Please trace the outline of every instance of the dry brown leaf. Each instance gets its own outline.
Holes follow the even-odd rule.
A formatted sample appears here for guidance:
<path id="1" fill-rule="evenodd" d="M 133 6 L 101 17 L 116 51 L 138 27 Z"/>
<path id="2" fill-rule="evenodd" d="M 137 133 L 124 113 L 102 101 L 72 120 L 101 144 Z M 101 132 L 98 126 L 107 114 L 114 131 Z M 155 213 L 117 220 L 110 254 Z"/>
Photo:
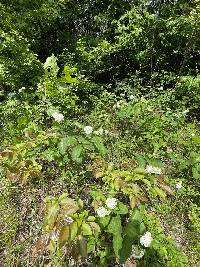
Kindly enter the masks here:
<path id="1" fill-rule="evenodd" d="M 164 184 L 160 184 L 160 187 L 164 190 L 170 195 L 173 195 L 174 192 L 173 191 L 168 185 Z"/>

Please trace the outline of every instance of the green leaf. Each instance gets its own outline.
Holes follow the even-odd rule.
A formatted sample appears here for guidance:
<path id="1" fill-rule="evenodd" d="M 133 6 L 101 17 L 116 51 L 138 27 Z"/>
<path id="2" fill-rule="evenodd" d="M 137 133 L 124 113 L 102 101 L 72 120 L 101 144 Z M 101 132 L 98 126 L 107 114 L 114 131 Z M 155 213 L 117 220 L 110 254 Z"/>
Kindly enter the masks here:
<path id="1" fill-rule="evenodd" d="M 166 193 L 161 189 L 157 187 L 155 187 L 151 189 L 151 192 L 156 196 L 158 196 L 164 199 L 166 198 Z"/>
<path id="2" fill-rule="evenodd" d="M 97 136 L 96 136 L 92 138 L 92 140 L 95 146 L 99 152 L 103 155 L 105 155 L 107 151 L 107 150 L 104 145 L 102 141 L 102 138 L 101 138 Z"/>
<path id="3" fill-rule="evenodd" d="M 82 153 L 82 148 L 79 144 L 79 146 L 74 147 L 72 150 L 71 156 L 73 161 L 80 162 L 81 158 L 80 160 L 81 151 Z"/>
<path id="4" fill-rule="evenodd" d="M 53 229 L 55 223 L 57 218 L 59 209 L 59 205 L 57 203 L 55 204 L 51 207 L 50 208 L 48 211 L 48 213 L 46 219 L 46 223 L 48 224 L 49 228 L 49 229 Z"/>
<path id="5" fill-rule="evenodd" d="M 115 213 L 120 214 L 127 214 L 128 213 L 128 209 L 127 205 L 123 204 L 122 202 L 118 202 L 118 209 L 115 210 Z"/>
<path id="6" fill-rule="evenodd" d="M 45 63 L 44 64 L 44 68 L 46 73 L 48 74 L 48 71 L 50 71 L 50 74 L 54 77 L 56 77 L 59 70 L 59 67 L 57 65 L 57 59 L 52 53 L 52 56 L 47 58 Z"/>
<path id="7" fill-rule="evenodd" d="M 121 220 L 120 216 L 115 216 L 114 218 L 113 216 L 108 226 L 107 231 L 108 232 L 112 234 L 113 234 L 113 248 L 115 253 L 118 258 L 119 256 L 119 252 L 122 247 L 122 231 Z"/>
<path id="8" fill-rule="evenodd" d="M 98 236 L 99 234 L 100 232 L 101 234 L 101 230 L 99 225 L 95 222 L 88 222 L 88 223 L 90 226 L 92 230 L 93 235 Z"/>
<path id="9" fill-rule="evenodd" d="M 119 235 L 113 235 L 113 248 L 117 258 L 121 257 L 120 256 L 120 255 L 119 253 L 122 247 L 122 243 L 123 241 L 121 233 L 117 234 Z"/>
<path id="10" fill-rule="evenodd" d="M 83 222 L 81 227 L 82 229 L 82 234 L 85 235 L 92 235 L 92 233 L 93 233 L 90 225 L 84 222 Z"/>
<path id="11" fill-rule="evenodd" d="M 87 258 L 87 240 L 81 236 L 79 236 L 78 243 L 80 254 L 82 257 L 83 258 Z"/>
<path id="12" fill-rule="evenodd" d="M 76 212 L 79 208 L 77 204 L 73 199 L 69 198 L 65 197 L 67 198 L 64 198 L 60 200 L 60 204 L 62 208 L 63 213 L 68 216 L 69 215 L 70 215 Z"/>
<path id="13" fill-rule="evenodd" d="M 58 149 L 61 154 L 64 155 L 66 152 L 67 147 L 70 146 L 77 144 L 77 141 L 75 137 L 73 136 L 67 136 L 69 137 L 62 138 L 60 142 L 58 144 Z"/>
<path id="14" fill-rule="evenodd" d="M 64 225 L 61 229 L 60 231 L 58 240 L 59 246 L 60 247 L 64 246 L 67 241 L 71 241 L 75 240 L 76 237 L 78 232 L 78 226 L 77 222 L 73 221 L 75 222 L 72 222 L 72 223 L 68 225 Z"/>
<path id="15" fill-rule="evenodd" d="M 76 221 L 72 222 L 69 226 L 70 234 L 70 240 L 72 241 L 76 238 L 78 231 L 78 225 Z"/>
<path id="16" fill-rule="evenodd" d="M 134 173 L 139 174 L 145 174 L 146 172 L 147 171 L 143 168 L 135 168 L 134 171 Z"/>
<path id="17" fill-rule="evenodd" d="M 62 227 L 60 232 L 59 235 L 58 241 L 59 245 L 59 247 L 60 247 L 64 246 L 66 242 L 70 239 L 70 229 L 69 225 L 66 225 Z"/>
<path id="18" fill-rule="evenodd" d="M 89 253 L 94 252 L 95 248 L 95 242 L 96 244 L 95 239 L 96 238 L 91 238 L 88 240 L 87 247 L 87 252 Z"/>
<path id="19" fill-rule="evenodd" d="M 130 256 L 132 251 L 132 246 L 134 242 L 138 240 L 140 234 L 141 228 L 142 230 L 141 223 L 143 213 L 142 210 L 140 210 L 136 209 L 131 216 L 124 230 L 124 236 L 122 244 L 122 248 L 120 252 L 120 263 L 124 263 Z"/>

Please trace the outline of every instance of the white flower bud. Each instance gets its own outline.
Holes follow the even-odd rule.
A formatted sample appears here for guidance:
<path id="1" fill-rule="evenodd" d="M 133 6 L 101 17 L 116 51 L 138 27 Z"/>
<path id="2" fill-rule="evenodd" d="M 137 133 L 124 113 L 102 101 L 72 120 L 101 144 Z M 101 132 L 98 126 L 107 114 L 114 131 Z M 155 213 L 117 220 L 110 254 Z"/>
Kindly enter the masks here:
<path id="1" fill-rule="evenodd" d="M 180 182 L 176 184 L 176 189 L 179 190 L 182 188 L 182 183 Z"/>
<path id="2" fill-rule="evenodd" d="M 83 130 L 84 130 L 84 132 L 88 135 L 92 133 L 93 131 L 93 127 L 91 126 L 85 126 Z"/>
<path id="3" fill-rule="evenodd" d="M 144 246 L 145 247 L 149 247 L 151 244 L 152 240 L 153 240 L 150 232 L 146 232 L 141 238 L 140 236 L 140 244 Z"/>
<path id="4" fill-rule="evenodd" d="M 99 207 L 96 212 L 97 212 L 98 216 L 101 217 L 105 217 L 107 214 L 107 210 L 102 206 L 103 207 Z"/>
<path id="5" fill-rule="evenodd" d="M 117 205 L 117 199 L 115 198 L 107 198 L 106 202 L 106 206 L 110 209 L 115 209 Z"/>
<path id="6" fill-rule="evenodd" d="M 63 114 L 56 112 L 55 111 L 52 115 L 52 117 L 56 120 L 54 121 L 60 122 L 64 120 L 64 118 Z"/>

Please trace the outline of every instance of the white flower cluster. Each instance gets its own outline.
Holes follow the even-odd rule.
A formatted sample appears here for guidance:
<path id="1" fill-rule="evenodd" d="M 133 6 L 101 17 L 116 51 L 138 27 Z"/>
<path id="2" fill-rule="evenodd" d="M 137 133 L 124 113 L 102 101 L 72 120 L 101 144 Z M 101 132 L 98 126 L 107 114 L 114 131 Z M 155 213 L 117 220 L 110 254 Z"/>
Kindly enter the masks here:
<path id="1" fill-rule="evenodd" d="M 117 199 L 115 198 L 107 198 L 106 203 L 107 208 L 111 210 L 115 209 L 117 205 Z M 104 207 L 102 206 L 98 208 L 97 211 L 96 211 L 99 217 L 104 217 L 110 213 L 111 212 Z"/>
<path id="2" fill-rule="evenodd" d="M 132 246 L 132 250 L 131 257 L 133 257 L 135 259 L 140 259 L 144 256 L 145 252 L 145 249 L 140 248 L 138 245 L 134 245 Z"/>
<path id="3" fill-rule="evenodd" d="M 26 88 L 24 87 L 22 87 L 19 89 L 19 93 L 23 92 Z"/>
<path id="4" fill-rule="evenodd" d="M 93 131 L 93 127 L 91 126 L 85 126 L 83 130 L 84 130 L 85 134 L 90 135 Z"/>
<path id="5" fill-rule="evenodd" d="M 178 182 L 176 185 L 176 189 L 179 190 L 182 188 L 182 182 Z"/>
<path id="6" fill-rule="evenodd" d="M 154 167 L 150 165 L 147 165 L 146 170 L 147 173 L 160 174 L 162 173 L 161 168 L 157 167 Z"/>
<path id="7" fill-rule="evenodd" d="M 107 211 L 106 208 L 105 208 L 102 206 L 98 208 L 97 211 L 96 211 L 99 217 L 104 217 L 107 215 Z"/>
<path id="8" fill-rule="evenodd" d="M 60 122 L 61 122 L 65 119 L 64 118 L 63 114 L 62 114 L 58 112 L 54 112 L 52 115 L 52 117 L 53 117 L 55 121 Z"/>
<path id="9" fill-rule="evenodd" d="M 121 108 L 121 104 L 122 105 L 124 101 L 122 100 L 118 100 L 120 101 L 115 102 L 117 103 L 112 107 L 116 109 L 117 107 L 117 109 Z"/>
<path id="10" fill-rule="evenodd" d="M 107 198 L 106 202 L 106 206 L 110 209 L 115 209 L 117 205 L 117 199 L 115 198 Z"/>
<path id="11" fill-rule="evenodd" d="M 151 244 L 152 240 L 153 240 L 150 232 L 146 232 L 143 236 L 140 237 L 140 244 L 145 247 L 149 247 Z"/>
<path id="12" fill-rule="evenodd" d="M 93 128 L 94 127 L 87 125 L 89 126 L 85 126 L 83 129 L 83 130 L 87 136 L 88 135 L 89 135 L 93 133 L 94 132 L 94 134 L 102 136 L 100 135 L 103 135 L 104 133 L 107 134 L 108 132 L 109 131 L 102 129 L 104 128 L 100 128 L 97 130 L 95 132 Z"/>

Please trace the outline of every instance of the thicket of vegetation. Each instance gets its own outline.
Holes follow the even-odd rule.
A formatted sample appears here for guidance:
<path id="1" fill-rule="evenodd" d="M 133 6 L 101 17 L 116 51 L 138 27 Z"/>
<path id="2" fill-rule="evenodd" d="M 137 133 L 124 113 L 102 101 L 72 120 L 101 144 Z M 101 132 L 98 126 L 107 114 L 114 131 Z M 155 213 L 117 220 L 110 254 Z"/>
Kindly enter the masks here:
<path id="1" fill-rule="evenodd" d="M 0 0 L 0 31 L 1 35 L 0 50 L 0 220 L 0 266 L 44 266 L 48 267 L 81 266 L 171 267 L 198 266 L 199 260 L 200 209 L 199 204 L 200 190 L 200 137 L 199 133 L 200 87 L 199 61 L 200 57 L 200 0 L 41 0 Z"/>

